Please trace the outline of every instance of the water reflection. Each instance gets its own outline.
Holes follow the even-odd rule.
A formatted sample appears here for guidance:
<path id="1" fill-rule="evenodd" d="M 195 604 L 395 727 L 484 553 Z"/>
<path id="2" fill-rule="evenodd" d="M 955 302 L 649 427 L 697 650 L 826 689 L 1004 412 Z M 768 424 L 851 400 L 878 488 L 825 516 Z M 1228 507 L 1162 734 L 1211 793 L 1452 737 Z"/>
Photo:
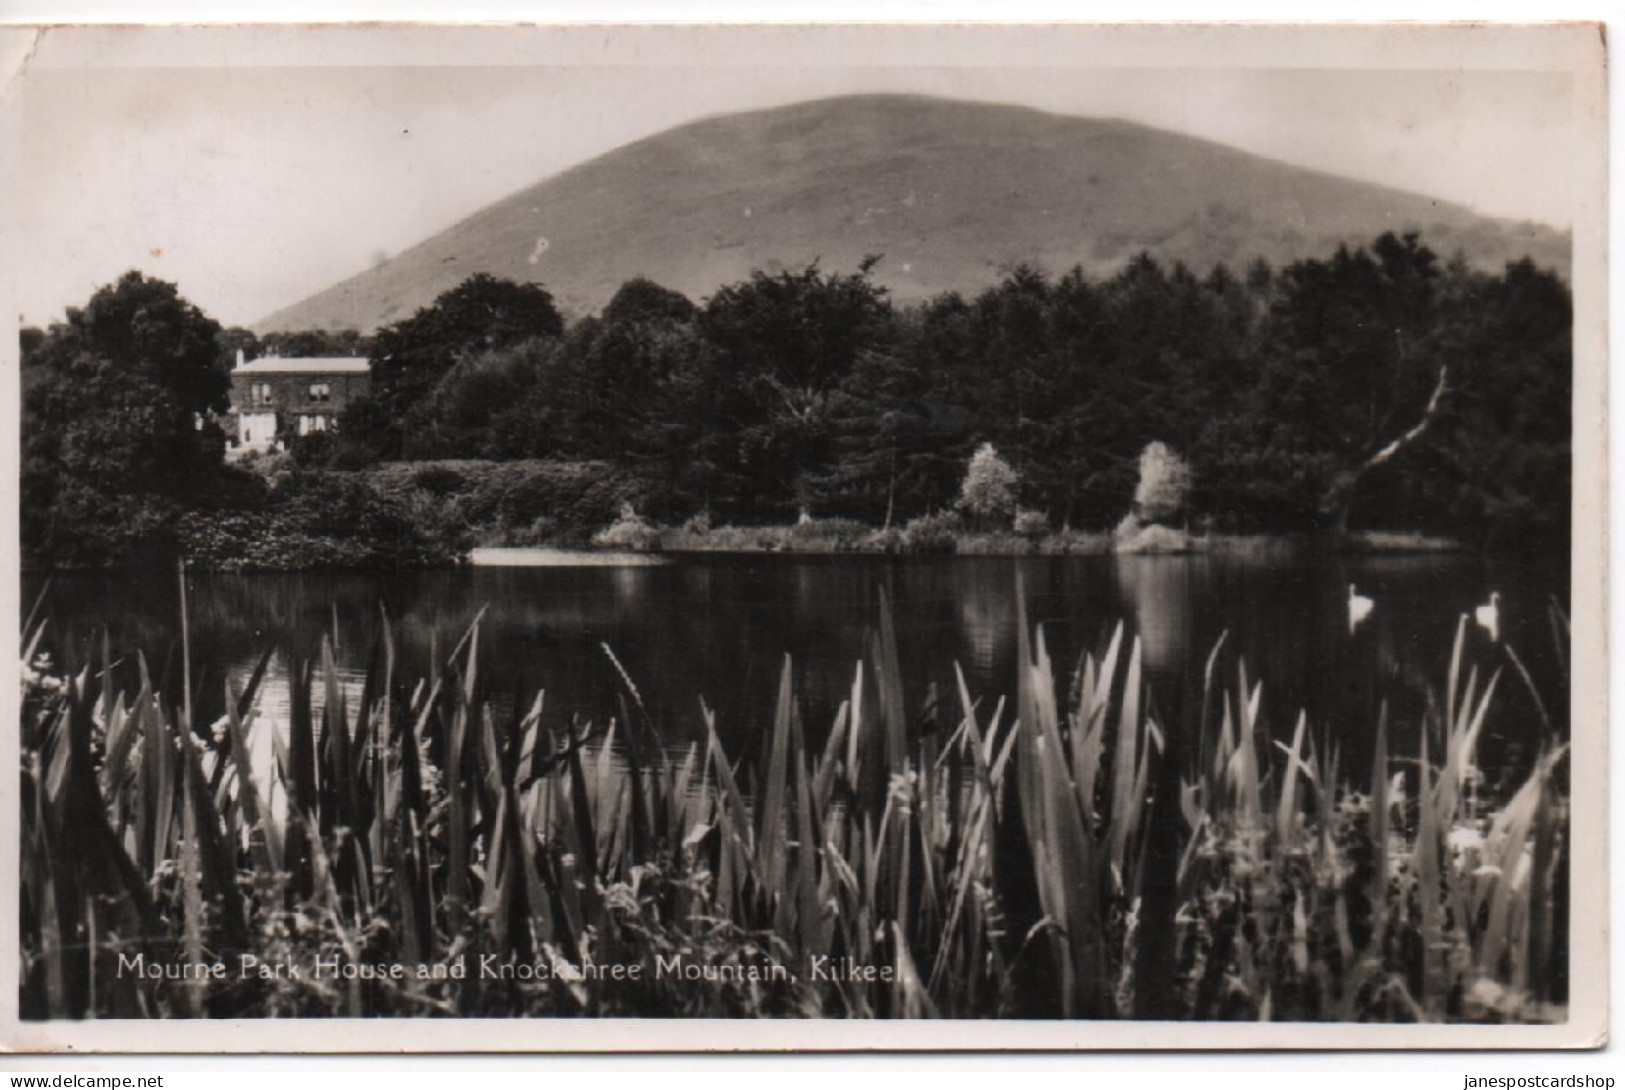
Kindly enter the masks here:
<path id="1" fill-rule="evenodd" d="M 481 643 L 481 671 L 500 702 L 544 688 L 550 724 L 579 714 L 598 720 L 615 709 L 619 681 L 605 643 L 634 678 L 663 737 L 675 745 L 703 737 L 700 698 L 714 708 L 729 746 L 751 747 L 769 722 L 782 656 L 791 655 L 800 709 L 810 739 L 821 738 L 850 687 L 854 660 L 869 655 L 882 590 L 894 611 L 908 699 L 915 708 L 930 684 L 951 694 L 958 662 L 975 694 L 996 698 L 1013 690 L 1019 610 L 1015 590 L 1019 575 L 1030 623 L 1042 624 L 1054 661 L 1065 670 L 1086 650 L 1101 650 L 1119 620 L 1141 639 L 1147 677 L 1168 706 L 1177 702 L 1223 631 L 1229 651 L 1265 682 L 1265 721 L 1284 734 L 1304 707 L 1320 733 L 1357 747 L 1368 742 L 1381 700 L 1391 701 L 1399 746 L 1413 747 L 1430 691 L 1442 691 L 1456 621 L 1496 589 L 1502 593 L 1503 633 L 1543 689 L 1555 688 L 1558 672 L 1546 612 L 1547 596 L 1564 591 L 1567 573 L 1539 568 L 1487 568 L 1473 557 L 1433 556 L 1262 563 L 1222 556 L 1000 558 L 768 557 L 692 559 L 654 568 L 484 569 L 376 574 L 189 575 L 195 680 L 205 700 L 221 698 L 227 673 L 246 675 L 269 640 L 314 652 L 322 633 L 338 629 L 340 663 L 351 680 L 365 670 L 386 612 L 399 642 L 398 670 L 419 677 L 445 657 L 482 606 L 488 607 Z M 180 684 L 174 583 L 76 575 L 55 580 L 47 607 L 56 652 L 84 660 L 95 654 L 105 624 L 114 650 L 132 671 L 136 650 L 172 693 Z M 1503 685 L 1505 711 L 1486 727 L 1486 740 L 1528 738 L 1534 713 L 1520 683 Z M 1371 616 L 1351 638 L 1347 626 L 1347 586 L 1352 581 L 1376 602 Z M 1474 633 L 1468 651 L 1486 672 L 1505 662 L 1502 650 Z M 266 699 L 285 702 L 285 686 L 277 674 Z"/>

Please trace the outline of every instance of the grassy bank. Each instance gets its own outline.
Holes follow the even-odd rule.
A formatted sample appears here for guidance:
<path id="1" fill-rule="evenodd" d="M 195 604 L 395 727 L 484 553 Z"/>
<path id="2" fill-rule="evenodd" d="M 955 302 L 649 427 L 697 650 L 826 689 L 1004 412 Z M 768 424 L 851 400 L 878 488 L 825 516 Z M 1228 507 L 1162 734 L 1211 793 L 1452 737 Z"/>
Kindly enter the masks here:
<path id="1" fill-rule="evenodd" d="M 693 528 L 660 528 L 647 546 L 673 552 L 731 552 L 850 553 L 916 555 L 1022 555 L 1038 553 L 1053 555 L 1095 555 L 1111 551 L 1110 534 L 1068 531 L 1027 537 L 1010 532 L 980 532 L 938 519 L 920 519 L 899 529 L 876 529 L 852 520 L 823 519 L 781 526 Z"/>
<path id="2" fill-rule="evenodd" d="M 1201 710 L 1184 721 L 1164 719 L 1142 673 L 1139 642 L 1123 630 L 1063 675 L 1023 617 L 1016 691 L 1008 699 L 959 688 L 933 730 L 905 702 L 895 636 L 883 601 L 872 646 L 826 736 L 809 745 L 787 661 L 760 751 L 743 762 L 724 750 L 708 711 L 707 740 L 676 752 L 663 745 L 629 678 L 617 711 L 592 722 L 557 722 L 540 695 L 504 715 L 488 703 L 479 622 L 426 679 L 402 678 L 387 625 L 359 700 L 345 701 L 329 639 L 314 658 L 289 661 L 294 696 L 268 768 L 254 765 L 257 672 L 242 692 L 228 684 L 226 717 L 205 726 L 155 692 L 143 661 L 134 689 L 119 688 L 109 659 L 56 673 L 36 662 L 40 630 L 26 639 L 22 744 L 21 1004 L 23 1016 L 563 1015 L 1142 1018 L 1269 1020 L 1518 1021 L 1562 1018 L 1567 961 L 1567 746 L 1551 730 L 1525 780 L 1504 798 L 1485 799 L 1474 756 L 1487 709 L 1516 675 L 1468 659 L 1460 629 L 1451 655 L 1420 665 L 1442 688 L 1420 731 L 1377 721 L 1373 766 L 1352 771 L 1301 717 L 1288 745 L 1270 742 L 1262 687 L 1219 641 L 1198 684 Z M 244 958 L 301 967 L 298 978 L 239 973 Z M 219 964 L 230 972 L 173 977 L 161 967 Z M 859 979 L 819 972 L 831 964 L 873 967 Z M 156 974 L 120 972 L 136 958 Z"/>
<path id="3" fill-rule="evenodd" d="M 1462 547 L 1452 539 L 1407 532 L 1359 531 L 1334 542 L 1304 534 L 1225 534 L 1154 525 L 1136 527 L 1129 531 L 1040 530 L 1028 532 L 979 528 L 952 512 L 913 519 L 899 527 L 875 529 L 852 519 L 805 519 L 795 524 L 762 526 L 713 526 L 708 519 L 692 519 L 680 527 L 661 526 L 624 507 L 616 521 L 591 539 L 596 548 L 626 551 L 692 553 L 740 553 L 957 555 L 984 556 L 1141 554 L 1204 554 L 1272 559 L 1327 549 L 1360 554 L 1452 551 Z"/>
<path id="4" fill-rule="evenodd" d="M 367 479 L 356 474 L 324 471 L 293 472 L 285 469 L 264 475 L 248 472 L 238 474 L 239 487 L 209 506 L 184 512 L 176 523 L 176 548 L 192 566 L 203 569 L 248 571 L 421 568 L 457 564 L 462 551 L 460 543 L 424 524 L 413 509 L 380 493 Z"/>

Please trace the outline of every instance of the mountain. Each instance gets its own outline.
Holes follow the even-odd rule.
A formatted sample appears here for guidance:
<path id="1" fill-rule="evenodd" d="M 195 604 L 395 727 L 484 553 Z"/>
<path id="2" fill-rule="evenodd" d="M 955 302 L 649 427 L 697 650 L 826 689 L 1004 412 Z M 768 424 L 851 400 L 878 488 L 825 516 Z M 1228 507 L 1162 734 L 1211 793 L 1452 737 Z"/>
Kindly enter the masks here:
<path id="1" fill-rule="evenodd" d="M 1444 201 L 1285 164 L 1215 143 L 1124 121 L 1056 115 L 1026 108 L 907 95 L 872 95 L 829 99 L 696 121 L 614 150 L 506 198 L 387 261 L 267 317 L 259 330 L 371 328 L 399 320 L 475 272 L 545 284 L 568 315 L 600 310 L 623 281 L 640 274 L 699 300 L 724 283 L 817 260 L 827 269 L 852 270 L 868 253 L 885 255 L 876 273 L 900 300 L 921 299 L 950 289 L 974 293 L 1019 261 L 1059 273 L 1077 264 L 1094 273 L 1107 273 L 1141 250 L 1205 271 L 1220 260 L 1239 268 L 1258 256 L 1275 264 L 1330 253 L 1339 242 L 1366 243 L 1386 230 L 1420 229 L 1431 248 L 1492 270 L 1525 254 L 1568 275 L 1570 239 L 1549 227 L 1491 219 Z"/>

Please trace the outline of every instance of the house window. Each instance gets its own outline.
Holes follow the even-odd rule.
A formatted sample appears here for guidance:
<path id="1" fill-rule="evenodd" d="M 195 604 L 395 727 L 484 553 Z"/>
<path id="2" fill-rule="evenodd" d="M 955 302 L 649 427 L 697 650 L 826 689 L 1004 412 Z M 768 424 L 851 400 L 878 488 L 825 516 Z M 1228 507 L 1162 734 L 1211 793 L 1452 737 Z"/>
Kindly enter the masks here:
<path id="1" fill-rule="evenodd" d="M 251 385 L 251 403 L 258 406 L 270 405 L 273 401 L 273 389 L 270 382 L 256 382 Z"/>
<path id="2" fill-rule="evenodd" d="M 331 393 L 329 383 L 325 382 L 314 382 L 309 385 L 309 397 L 312 402 L 325 403 L 331 401 Z"/>

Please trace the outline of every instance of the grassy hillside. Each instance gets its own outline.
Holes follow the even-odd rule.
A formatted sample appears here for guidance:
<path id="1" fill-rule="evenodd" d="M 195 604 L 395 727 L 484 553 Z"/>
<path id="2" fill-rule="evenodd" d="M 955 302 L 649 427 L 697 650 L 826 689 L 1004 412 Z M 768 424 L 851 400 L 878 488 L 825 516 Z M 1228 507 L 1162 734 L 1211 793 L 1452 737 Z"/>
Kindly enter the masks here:
<path id="1" fill-rule="evenodd" d="M 1326 252 L 1342 241 L 1365 242 L 1386 230 L 1421 229 L 1434 250 L 1490 268 L 1526 254 L 1567 274 L 1569 238 L 1546 227 L 1491 220 L 1446 202 L 1286 165 L 1217 144 L 1122 121 L 1053 115 L 1025 108 L 919 97 L 882 95 L 839 98 L 701 120 L 623 147 L 500 201 L 392 259 L 268 317 L 261 329 L 372 327 L 400 319 L 476 271 L 546 284 L 568 313 L 597 311 L 625 279 L 642 274 L 697 299 L 752 272 L 822 260 L 826 266 L 852 267 L 868 253 L 884 253 L 879 276 L 902 300 L 982 288 L 1004 267 L 1024 260 L 1057 272 L 1075 265 L 1104 272 L 1142 250 L 1204 269 L 1221 260 L 1238 266 L 1260 256 L 1276 263 Z"/>

